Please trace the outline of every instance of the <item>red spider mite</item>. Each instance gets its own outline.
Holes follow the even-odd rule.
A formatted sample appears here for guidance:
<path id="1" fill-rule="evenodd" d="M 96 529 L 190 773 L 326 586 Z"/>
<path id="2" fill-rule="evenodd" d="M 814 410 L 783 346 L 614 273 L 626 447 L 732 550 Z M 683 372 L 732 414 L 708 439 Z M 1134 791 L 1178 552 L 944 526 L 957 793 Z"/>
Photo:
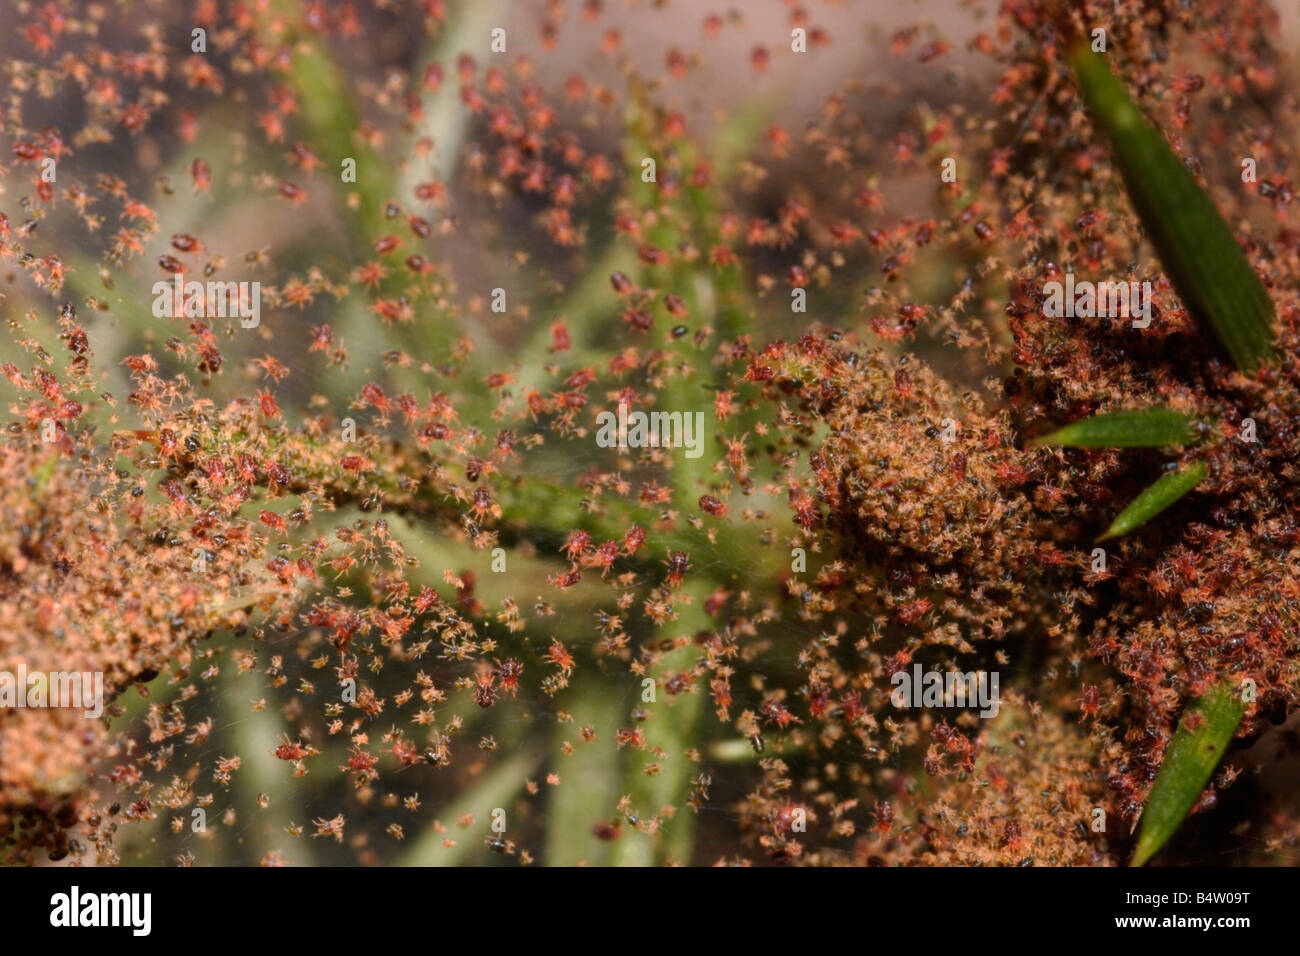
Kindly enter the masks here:
<path id="1" fill-rule="evenodd" d="M 484 670 L 476 675 L 474 694 L 475 701 L 480 707 L 485 708 L 492 706 L 495 701 L 495 684 L 496 678 L 492 671 Z"/>
<path id="2" fill-rule="evenodd" d="M 297 204 L 305 202 L 309 197 L 306 191 L 291 182 L 283 181 L 278 188 L 279 195 L 284 198 Z"/>
<path id="3" fill-rule="evenodd" d="M 548 582 L 561 589 L 566 589 L 574 586 L 581 581 L 581 569 L 574 567 L 568 571 L 558 573 L 548 578 Z"/>
<path id="4" fill-rule="evenodd" d="M 375 759 L 373 755 L 360 749 L 360 746 L 355 746 L 351 749 L 348 762 L 343 769 L 355 772 L 365 773 L 371 770 L 375 763 Z"/>
<path id="5" fill-rule="evenodd" d="M 623 543 L 623 550 L 626 555 L 632 555 L 643 545 L 646 539 L 646 530 L 638 526 L 634 525 L 628 529 L 624 536 Z"/>
<path id="6" fill-rule="evenodd" d="M 720 517 L 726 514 L 727 508 L 726 504 L 713 495 L 706 494 L 700 497 L 698 504 L 700 509 L 713 516 Z"/>
<path id="7" fill-rule="evenodd" d="M 677 551 L 671 553 L 665 563 L 669 569 L 668 578 L 669 584 L 675 587 L 681 584 L 689 567 L 690 561 L 689 557 L 685 552 Z"/>
<path id="8" fill-rule="evenodd" d="M 508 693 L 513 697 L 517 693 L 521 676 L 523 672 L 523 664 L 513 657 L 498 665 L 497 675 L 500 679 L 502 684 L 502 690 Z"/>
<path id="9" fill-rule="evenodd" d="M 546 655 L 547 659 L 558 667 L 566 676 L 573 670 L 575 662 L 563 644 L 558 641 L 552 641 Z"/>
<path id="10" fill-rule="evenodd" d="M 291 761 L 301 759 L 308 754 L 303 746 L 299 743 L 292 742 L 287 734 L 282 736 L 280 745 L 275 748 L 273 752 L 276 757 L 282 760 Z"/>
<path id="11" fill-rule="evenodd" d="M 570 533 L 565 543 L 561 549 L 571 561 L 575 560 L 591 546 L 591 534 L 584 530 L 577 530 Z"/>

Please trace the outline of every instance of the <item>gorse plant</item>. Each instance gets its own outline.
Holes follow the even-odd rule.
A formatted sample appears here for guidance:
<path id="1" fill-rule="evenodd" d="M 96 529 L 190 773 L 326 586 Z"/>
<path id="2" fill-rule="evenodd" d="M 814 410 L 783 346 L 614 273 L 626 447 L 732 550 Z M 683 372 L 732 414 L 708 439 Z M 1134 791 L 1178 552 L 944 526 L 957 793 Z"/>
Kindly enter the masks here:
<path id="1" fill-rule="evenodd" d="M 1275 357 L 1272 301 L 1213 204 L 1153 126 L 1149 126 L 1095 51 L 1081 40 L 1075 40 L 1068 53 L 1086 100 L 1109 137 L 1134 204 L 1181 296 L 1210 327 L 1239 368 L 1247 371 Z M 1182 727 L 1174 736 L 1146 806 L 1134 864 L 1144 863 L 1163 845 L 1196 800 L 1244 715 L 1251 691 L 1243 689 L 1239 701 L 1231 684 L 1222 681 L 1192 707 L 1187 721 L 1205 721 L 1197 730 Z M 1097 415 L 1053 433 L 1045 442 L 1078 447 L 1187 445 L 1196 439 L 1192 419 L 1162 407 Z M 1201 461 L 1163 475 L 1124 509 L 1098 541 L 1132 532 L 1196 487 L 1207 475 L 1207 466 Z"/>
<path id="2" fill-rule="evenodd" d="M 1189 857 L 1174 832 L 1261 757 L 1240 747 L 1296 710 L 1300 397 L 1291 106 L 1270 47 L 1276 17 L 1262 4 L 1002 4 L 996 25 L 960 38 L 913 26 L 889 38 L 888 87 L 874 87 L 873 57 L 834 58 L 863 35 L 860 11 L 775 5 L 763 14 L 543 2 L 526 21 L 507 3 L 285 3 L 106 6 L 16 3 L 4 74 L 0 207 L 10 415 L 0 448 L 0 673 L 102 673 L 107 716 L 0 699 L 0 842 L 8 861 L 651 864 L 712 862 L 1103 865 Z M 1295 858 L 1300 806 L 1250 779 L 1199 829 L 1197 858 L 1222 851 L 1265 863 Z M 1068 277 L 1110 286 L 1085 309 L 1051 309 L 1048 287 Z M 776 95 L 794 76 L 825 94 L 811 115 Z M 1141 324 L 1113 295 L 1149 288 Z"/>
<path id="3" fill-rule="evenodd" d="M 1212 202 L 1155 128 L 1146 122 L 1097 52 L 1081 39 L 1075 39 L 1067 54 L 1095 118 L 1108 136 L 1134 204 L 1180 296 L 1205 321 L 1238 366 L 1246 371 L 1275 356 L 1272 301 Z M 1195 439 L 1190 419 L 1167 408 L 1154 408 L 1100 414 L 1053 433 L 1043 442 L 1081 447 L 1186 445 Z M 1101 539 L 1130 532 L 1194 488 L 1206 476 L 1205 464 L 1198 463 L 1162 477 L 1118 516 Z"/>

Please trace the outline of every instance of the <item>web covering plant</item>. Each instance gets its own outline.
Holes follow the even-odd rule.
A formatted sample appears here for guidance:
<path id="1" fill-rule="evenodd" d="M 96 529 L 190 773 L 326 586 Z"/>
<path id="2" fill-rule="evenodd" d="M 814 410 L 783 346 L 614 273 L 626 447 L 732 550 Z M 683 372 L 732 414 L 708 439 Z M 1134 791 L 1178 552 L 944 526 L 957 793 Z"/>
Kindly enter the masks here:
<path id="1" fill-rule="evenodd" d="M 852 74 L 796 123 L 749 104 L 722 113 L 692 106 L 712 48 L 750 42 L 745 22 L 670 8 L 690 28 L 646 68 L 634 26 L 600 3 L 538 5 L 536 24 L 516 28 L 494 4 L 203 3 L 115 19 L 103 4 L 13 4 L 22 44 L 5 59 L 0 254 L 8 264 L 10 419 L 0 454 L 6 524 L 0 531 L 0 667 L 104 671 L 114 706 L 101 723 L 53 709 L 0 711 L 0 831 L 7 860 L 456 863 L 464 861 L 1103 864 L 1122 862 L 1189 700 L 1254 682 L 1237 737 L 1254 738 L 1296 710 L 1296 318 L 1291 106 L 1268 42 L 1277 20 L 1264 4 L 1083 4 L 1066 24 L 1057 5 L 1009 3 L 959 50 L 931 26 L 897 30 L 890 52 L 917 72 L 884 133 L 868 120 L 875 92 Z M 1216 206 L 1276 313 L 1276 360 L 1225 364 L 1152 220 L 1081 100 L 1067 39 L 1104 21 L 1109 63 Z M 939 670 L 1000 669 L 1005 681 L 999 717 L 893 707 L 891 676 L 917 662 Z M 1046 316 L 1043 285 L 1068 270 L 1154 284 L 1152 326 Z M 706 453 L 598 447 L 595 416 L 618 407 L 708 413 Z M 153 283 L 176 275 L 261 281 L 262 323 L 201 315 L 149 318 Z M 779 4 L 747 66 L 758 78 L 856 39 L 821 24 L 833 11 Z M 1176 449 L 1175 470 L 1198 480 L 1115 541 L 1098 571 L 1092 542 L 1165 464 L 1156 446 Z M 1300 834 L 1293 803 L 1259 794 L 1246 836 L 1259 860 L 1283 859 Z M 1140 408 L 1164 408 L 1111 441 L 1063 441 L 1068 429 Z M 601 36 L 591 74 L 554 61 L 571 36 Z M 357 51 L 401 38 L 403 55 L 366 72 Z M 1196 797 L 1207 810 L 1237 771 L 1228 769 Z M 946 69 L 971 78 L 977 98 L 936 80 Z M 1243 155 L 1262 178 L 1242 182 Z"/>

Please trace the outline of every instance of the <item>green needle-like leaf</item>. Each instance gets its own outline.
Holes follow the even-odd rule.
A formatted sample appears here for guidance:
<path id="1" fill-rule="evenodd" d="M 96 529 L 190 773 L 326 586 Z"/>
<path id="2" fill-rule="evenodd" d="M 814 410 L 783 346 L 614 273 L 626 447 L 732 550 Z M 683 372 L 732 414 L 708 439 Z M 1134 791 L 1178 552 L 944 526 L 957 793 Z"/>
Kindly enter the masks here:
<path id="1" fill-rule="evenodd" d="M 1147 488 L 1118 515 L 1104 534 L 1096 540 L 1100 541 L 1126 534 L 1140 526 L 1174 503 L 1205 478 L 1208 470 L 1204 462 L 1198 462 L 1183 469 L 1164 475 Z"/>
<path id="2" fill-rule="evenodd" d="M 1103 56 L 1093 52 L 1086 42 L 1077 42 L 1067 53 L 1095 122 L 1108 139 L 1132 203 L 1154 245 L 1167 275 L 1184 304 L 1202 321 L 1207 322 L 1237 367 L 1248 370 L 1274 356 L 1273 303 L 1213 202 L 1156 127 L 1147 120 L 1129 96 L 1122 82 L 1113 75 Z"/>
<path id="3" fill-rule="evenodd" d="M 1196 440 L 1193 418 L 1161 406 L 1143 409 L 1123 410 L 1096 415 L 1064 427 L 1036 440 L 1036 444 L 1094 448 L 1151 447 L 1188 445 Z"/>
<path id="4" fill-rule="evenodd" d="M 1141 866 L 1151 858 L 1177 829 L 1200 795 L 1245 714 L 1246 707 L 1231 684 L 1222 681 L 1190 704 L 1169 746 L 1142 813 L 1140 833 L 1131 866 Z M 1186 727 L 1188 714 L 1199 714 L 1194 730 Z"/>

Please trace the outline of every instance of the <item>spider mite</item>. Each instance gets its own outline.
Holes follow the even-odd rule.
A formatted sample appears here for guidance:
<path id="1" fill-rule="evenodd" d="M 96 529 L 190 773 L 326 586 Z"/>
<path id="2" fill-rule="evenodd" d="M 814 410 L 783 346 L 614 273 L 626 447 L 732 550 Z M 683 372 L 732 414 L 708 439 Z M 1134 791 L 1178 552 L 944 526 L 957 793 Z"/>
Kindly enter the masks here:
<path id="1" fill-rule="evenodd" d="M 669 571 L 667 578 L 669 585 L 673 587 L 679 587 L 682 583 L 690 562 L 689 556 L 683 552 L 671 552 L 665 563 Z"/>
<path id="2" fill-rule="evenodd" d="M 281 742 L 273 751 L 274 756 L 282 760 L 289 761 L 299 760 L 308 755 L 308 751 L 299 743 L 293 742 L 286 733 L 281 738 Z"/>
<path id="3" fill-rule="evenodd" d="M 495 690 L 496 674 L 490 669 L 485 668 L 476 675 L 475 682 L 474 697 L 475 701 L 480 707 L 485 708 L 492 706 L 495 701 Z"/>
<path id="4" fill-rule="evenodd" d="M 196 158 L 191 165 L 191 174 L 195 192 L 204 191 L 210 191 L 211 179 L 211 170 L 209 164 L 201 158 Z"/>
<path id="5" fill-rule="evenodd" d="M 502 689 L 513 697 L 517 694 L 519 683 L 523 670 L 523 664 L 514 658 L 510 658 L 503 663 L 498 663 L 497 674 L 501 681 Z"/>

